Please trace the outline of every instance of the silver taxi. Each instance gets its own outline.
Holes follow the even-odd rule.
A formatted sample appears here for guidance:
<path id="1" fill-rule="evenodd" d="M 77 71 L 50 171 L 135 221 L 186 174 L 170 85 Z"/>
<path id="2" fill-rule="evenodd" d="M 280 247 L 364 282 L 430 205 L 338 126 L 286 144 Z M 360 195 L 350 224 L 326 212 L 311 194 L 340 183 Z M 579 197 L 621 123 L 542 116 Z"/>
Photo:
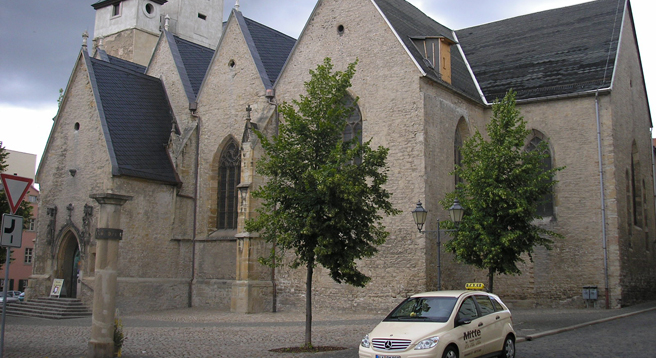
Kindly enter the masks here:
<path id="1" fill-rule="evenodd" d="M 422 293 L 411 296 L 400 304 L 370 333 L 362 339 L 359 349 L 359 358 L 425 358 L 492 357 L 496 356 L 514 358 L 516 336 L 514 331 L 511 313 L 505 304 L 496 295 L 481 291 L 464 290 L 462 291 L 443 291 Z"/>

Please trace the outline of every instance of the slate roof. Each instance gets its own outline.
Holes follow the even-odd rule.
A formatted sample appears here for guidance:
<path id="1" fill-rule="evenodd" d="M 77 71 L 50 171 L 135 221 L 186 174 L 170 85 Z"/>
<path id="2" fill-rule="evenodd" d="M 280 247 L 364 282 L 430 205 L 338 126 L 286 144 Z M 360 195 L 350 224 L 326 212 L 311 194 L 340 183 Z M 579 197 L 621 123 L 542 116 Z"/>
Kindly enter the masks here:
<path id="1" fill-rule="evenodd" d="M 96 51 L 101 60 L 111 63 L 129 70 L 134 71 L 140 73 L 145 73 L 147 68 L 144 66 L 116 57 L 107 54 L 105 50 L 98 48 L 97 47 Z"/>
<path id="2" fill-rule="evenodd" d="M 422 55 L 413 43 L 412 38 L 432 36 L 442 36 L 456 43 L 456 39 L 452 30 L 434 20 L 405 0 L 373 0 L 395 31 L 412 56 L 428 77 L 445 85 L 450 86 L 441 80 L 441 75 L 425 63 Z M 451 52 L 452 80 L 451 87 L 473 99 L 481 101 L 480 94 L 463 58 L 456 46 L 452 46 Z"/>
<path id="3" fill-rule="evenodd" d="M 270 81 L 271 86 L 275 83 L 284 65 L 297 40 L 293 38 L 248 18 L 244 18 L 246 24 L 249 30 L 252 41 L 258 53 Z"/>
<path id="4" fill-rule="evenodd" d="M 488 102 L 502 97 L 510 87 L 517 92 L 517 99 L 526 99 L 582 92 L 610 87 L 617 51 L 625 0 L 600 0 L 578 5 L 536 13 L 460 30 L 456 32 L 458 39 Z"/>
<path id="5" fill-rule="evenodd" d="M 233 10 L 233 14 L 243 34 L 264 85 L 267 89 L 272 88 L 297 40 L 291 37 L 255 21 L 244 17 L 240 11 Z"/>
<path id="6" fill-rule="evenodd" d="M 215 51 L 211 49 L 183 39 L 166 31 L 171 50 L 188 97 L 190 102 L 195 102 L 201 85 L 213 57 Z"/>
<path id="7" fill-rule="evenodd" d="M 105 136 L 107 146 L 113 165 L 112 174 L 129 176 L 171 184 L 178 184 L 179 180 L 166 149 L 174 119 L 163 85 L 159 79 L 135 72 L 118 65 L 90 57 L 84 53 Z"/>

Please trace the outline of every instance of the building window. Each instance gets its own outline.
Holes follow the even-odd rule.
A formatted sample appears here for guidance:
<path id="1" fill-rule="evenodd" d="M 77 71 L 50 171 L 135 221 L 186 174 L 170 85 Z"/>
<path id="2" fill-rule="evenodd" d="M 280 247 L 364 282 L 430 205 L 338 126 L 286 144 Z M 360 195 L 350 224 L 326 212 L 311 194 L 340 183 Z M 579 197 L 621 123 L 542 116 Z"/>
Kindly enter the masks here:
<path id="1" fill-rule="evenodd" d="M 112 7 L 112 17 L 120 16 L 121 12 L 121 5 L 122 3 L 118 2 L 120 3 L 113 4 Z"/>
<path id="2" fill-rule="evenodd" d="M 343 134 L 343 139 L 345 142 L 353 140 L 356 136 L 358 139 L 358 143 L 362 145 L 362 118 L 360 110 L 358 105 L 354 104 L 354 100 L 351 96 L 347 96 L 344 101 L 347 107 L 354 106 L 354 110 L 351 114 L 347 120 L 347 124 Z"/>
<path id="3" fill-rule="evenodd" d="M 33 258 L 33 248 L 25 248 L 24 263 L 27 264 L 32 264 Z"/>
<path id="4" fill-rule="evenodd" d="M 28 221 L 27 230 L 30 231 L 35 231 L 36 229 L 35 218 L 30 218 Z"/>
<path id="5" fill-rule="evenodd" d="M 536 210 L 536 214 L 542 217 L 554 216 L 554 202 L 553 193 L 547 193 L 540 201 Z M 548 171 L 553 168 L 552 163 L 552 157 L 549 148 L 545 146 L 544 151 L 545 156 L 542 162 L 542 167 L 543 171 Z M 537 150 L 544 137 L 541 133 L 537 132 L 536 131 L 535 135 L 528 144 L 527 149 L 529 151 Z"/>
<path id="6" fill-rule="evenodd" d="M 28 196 L 28 201 L 31 203 L 36 203 L 37 201 L 37 196 L 31 195 Z"/>
<path id="7" fill-rule="evenodd" d="M 462 135 L 459 128 L 456 129 L 454 144 L 454 167 L 456 168 L 461 167 L 462 163 L 462 159 L 463 159 L 461 151 L 463 144 L 463 140 Z M 461 179 L 459 175 L 456 171 L 455 178 L 455 184 L 457 185 L 463 182 L 462 177 Z"/>
<path id="8" fill-rule="evenodd" d="M 28 286 L 28 280 L 26 279 L 19 279 L 18 290 L 19 291 L 25 291 L 25 287 L 26 289 Z"/>
<path id="9" fill-rule="evenodd" d="M 462 148 L 464 144 L 465 139 L 469 138 L 469 133 L 467 123 L 464 117 L 461 117 L 456 127 L 454 139 L 454 168 L 461 167 L 463 158 L 462 152 Z M 465 181 L 456 173 L 454 177 L 456 187 L 459 184 Z"/>
<path id="10" fill-rule="evenodd" d="M 219 169 L 217 211 L 218 216 L 217 221 L 217 229 L 237 229 L 238 207 L 238 199 L 237 187 L 240 183 L 241 169 L 240 153 L 238 144 L 233 139 L 223 150 L 219 163 Z"/>
<path id="11" fill-rule="evenodd" d="M 632 231 L 632 192 L 631 188 L 632 184 L 631 178 L 628 169 L 625 174 L 625 178 L 626 184 L 625 188 L 626 194 L 626 220 L 629 239 L 629 246 L 631 249 L 632 245 L 631 241 Z"/>
<path id="12" fill-rule="evenodd" d="M 638 151 L 636 145 L 634 141 L 633 145 L 631 157 L 631 182 L 633 197 L 633 224 L 637 227 L 643 227 L 643 216 L 642 193 L 642 188 L 640 182 L 639 176 L 640 170 L 640 164 L 638 156 Z"/>

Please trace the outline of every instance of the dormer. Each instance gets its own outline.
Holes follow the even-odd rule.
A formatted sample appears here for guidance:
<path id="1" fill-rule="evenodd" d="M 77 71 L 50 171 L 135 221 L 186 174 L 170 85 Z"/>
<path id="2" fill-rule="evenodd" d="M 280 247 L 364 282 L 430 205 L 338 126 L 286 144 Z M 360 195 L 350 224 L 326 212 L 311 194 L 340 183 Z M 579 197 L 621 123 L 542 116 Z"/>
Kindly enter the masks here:
<path id="1" fill-rule="evenodd" d="M 440 74 L 442 80 L 450 84 L 451 84 L 451 45 L 455 45 L 455 42 L 446 37 L 440 36 L 427 36 L 425 37 L 412 37 L 412 41 L 423 57 L 425 63 L 431 68 Z"/>

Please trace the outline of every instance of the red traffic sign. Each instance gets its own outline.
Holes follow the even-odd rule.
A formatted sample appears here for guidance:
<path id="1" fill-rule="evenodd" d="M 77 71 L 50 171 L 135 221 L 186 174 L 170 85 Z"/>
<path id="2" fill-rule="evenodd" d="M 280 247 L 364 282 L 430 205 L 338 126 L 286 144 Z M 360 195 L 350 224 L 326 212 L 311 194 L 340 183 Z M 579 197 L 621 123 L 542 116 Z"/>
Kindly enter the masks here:
<path id="1" fill-rule="evenodd" d="M 6 174 L 0 174 L 1 181 L 10 206 L 11 214 L 15 214 L 28 191 L 33 181 L 32 179 Z"/>

